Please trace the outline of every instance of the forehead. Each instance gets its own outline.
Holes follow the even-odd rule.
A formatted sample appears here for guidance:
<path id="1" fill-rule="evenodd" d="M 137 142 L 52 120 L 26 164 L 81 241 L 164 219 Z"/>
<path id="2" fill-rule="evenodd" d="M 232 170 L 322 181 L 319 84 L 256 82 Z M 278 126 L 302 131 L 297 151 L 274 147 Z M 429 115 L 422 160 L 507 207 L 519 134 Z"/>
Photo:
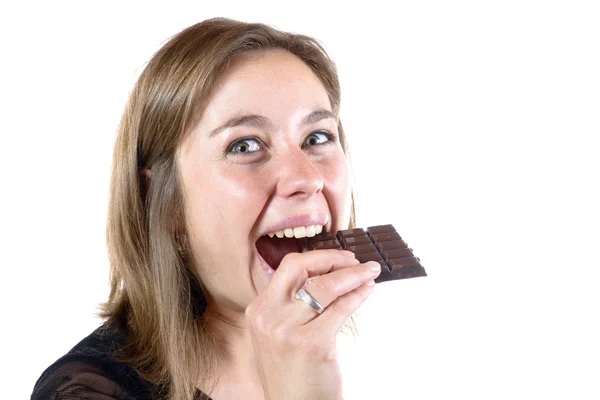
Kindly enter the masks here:
<path id="1" fill-rule="evenodd" d="M 228 68 L 217 79 L 210 95 L 204 103 L 208 112 L 231 113 L 246 111 L 261 113 L 276 109 L 280 110 L 286 107 L 330 108 L 329 99 L 325 88 L 319 79 L 305 63 L 293 54 L 281 49 L 274 49 L 265 51 L 256 51 L 243 54 L 233 59 Z"/>

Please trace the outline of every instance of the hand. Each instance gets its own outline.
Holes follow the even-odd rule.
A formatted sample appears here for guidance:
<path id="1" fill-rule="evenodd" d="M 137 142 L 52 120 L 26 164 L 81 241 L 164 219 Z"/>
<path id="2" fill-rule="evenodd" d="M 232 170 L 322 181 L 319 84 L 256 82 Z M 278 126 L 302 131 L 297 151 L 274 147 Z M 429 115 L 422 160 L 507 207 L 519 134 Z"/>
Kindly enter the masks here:
<path id="1" fill-rule="evenodd" d="M 345 323 L 373 291 L 375 278 L 380 274 L 380 265 L 375 262 L 360 264 L 351 252 L 329 249 L 286 254 L 265 290 L 247 307 L 245 315 L 250 328 L 265 396 L 267 400 L 289 400 L 300 399 L 323 400 L 341 400 L 343 396 L 342 381 L 336 353 L 336 337 Z M 295 293 L 304 286 L 309 277 L 313 277 L 306 289 L 324 309 L 320 315 L 305 302 L 294 299 Z"/>

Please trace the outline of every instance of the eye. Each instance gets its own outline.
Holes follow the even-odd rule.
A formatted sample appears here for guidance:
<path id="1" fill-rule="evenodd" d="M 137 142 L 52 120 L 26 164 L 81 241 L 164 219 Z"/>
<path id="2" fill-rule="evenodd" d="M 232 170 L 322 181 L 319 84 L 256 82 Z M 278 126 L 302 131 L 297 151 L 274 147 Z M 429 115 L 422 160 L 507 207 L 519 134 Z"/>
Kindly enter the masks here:
<path id="1" fill-rule="evenodd" d="M 326 132 L 313 132 L 306 138 L 304 143 L 311 146 L 324 144 L 332 140 L 334 136 Z"/>
<path id="2" fill-rule="evenodd" d="M 242 138 L 235 141 L 230 145 L 228 149 L 228 153 L 237 154 L 244 154 L 257 152 L 261 150 L 258 140 L 253 138 Z"/>

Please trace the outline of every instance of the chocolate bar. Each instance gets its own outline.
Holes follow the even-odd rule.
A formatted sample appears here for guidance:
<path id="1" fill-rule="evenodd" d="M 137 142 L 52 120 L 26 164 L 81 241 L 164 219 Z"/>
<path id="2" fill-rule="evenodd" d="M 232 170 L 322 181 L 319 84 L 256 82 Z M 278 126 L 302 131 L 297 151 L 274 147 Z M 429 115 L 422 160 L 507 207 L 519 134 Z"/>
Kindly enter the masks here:
<path id="1" fill-rule="evenodd" d="M 325 232 L 308 239 L 308 250 L 327 249 L 342 249 L 354 252 L 357 259 L 362 263 L 369 261 L 377 261 L 381 266 L 381 274 L 375 279 L 376 283 L 400 279 L 427 276 L 419 258 L 415 257 L 412 251 L 391 224 L 368 227 L 366 231 L 361 228 L 339 231 L 335 234 L 329 232 Z"/>

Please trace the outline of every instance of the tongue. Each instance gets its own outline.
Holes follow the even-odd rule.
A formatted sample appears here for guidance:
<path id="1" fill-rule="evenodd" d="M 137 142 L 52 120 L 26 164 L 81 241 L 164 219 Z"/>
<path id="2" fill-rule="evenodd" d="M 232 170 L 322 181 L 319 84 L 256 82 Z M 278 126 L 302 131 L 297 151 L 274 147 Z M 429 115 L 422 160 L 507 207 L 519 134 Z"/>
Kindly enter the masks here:
<path id="1" fill-rule="evenodd" d="M 256 246 L 259 253 L 272 269 L 276 270 L 280 264 L 285 255 L 292 252 L 300 252 L 298 239 L 292 238 L 271 238 L 267 236 L 263 236 L 256 242 Z"/>

